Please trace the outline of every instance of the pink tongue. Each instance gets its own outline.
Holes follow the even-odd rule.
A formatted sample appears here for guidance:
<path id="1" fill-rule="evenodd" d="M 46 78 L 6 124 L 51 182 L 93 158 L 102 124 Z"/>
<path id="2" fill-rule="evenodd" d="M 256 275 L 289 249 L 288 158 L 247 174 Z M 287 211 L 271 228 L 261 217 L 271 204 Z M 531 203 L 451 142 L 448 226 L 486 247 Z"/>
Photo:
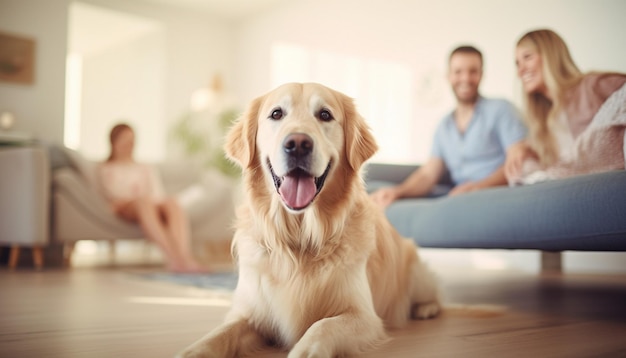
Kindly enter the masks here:
<path id="1" fill-rule="evenodd" d="M 285 203 L 290 207 L 294 209 L 298 209 L 306 207 L 313 199 L 316 193 L 316 187 L 314 178 L 310 176 L 291 175 L 285 177 L 279 189 L 279 192 Z"/>

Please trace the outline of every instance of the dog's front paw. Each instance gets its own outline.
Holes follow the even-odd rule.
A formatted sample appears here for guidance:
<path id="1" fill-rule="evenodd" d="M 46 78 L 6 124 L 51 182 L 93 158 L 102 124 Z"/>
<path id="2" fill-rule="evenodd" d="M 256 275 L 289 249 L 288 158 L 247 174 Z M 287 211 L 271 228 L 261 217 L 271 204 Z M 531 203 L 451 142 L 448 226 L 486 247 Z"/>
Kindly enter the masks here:
<path id="1" fill-rule="evenodd" d="M 175 357 L 176 358 L 216 358 L 220 357 L 219 355 L 214 352 L 210 350 L 198 350 L 190 347 L 178 353 Z"/>
<path id="2" fill-rule="evenodd" d="M 288 353 L 288 358 L 332 358 L 333 354 L 326 349 L 319 343 L 314 343 L 310 345 L 300 344 L 296 344 L 292 350 Z"/>
<path id="3" fill-rule="evenodd" d="M 416 305 L 413 308 L 412 316 L 417 319 L 427 319 L 432 318 L 438 315 L 441 310 L 441 306 L 439 302 L 430 302 L 428 303 L 424 303 Z"/>

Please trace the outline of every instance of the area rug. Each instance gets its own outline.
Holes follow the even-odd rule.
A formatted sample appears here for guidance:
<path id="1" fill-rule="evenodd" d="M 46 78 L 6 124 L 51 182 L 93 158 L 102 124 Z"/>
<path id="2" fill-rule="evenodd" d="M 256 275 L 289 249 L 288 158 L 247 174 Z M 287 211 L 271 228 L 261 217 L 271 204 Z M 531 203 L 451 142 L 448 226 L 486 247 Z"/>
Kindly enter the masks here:
<path id="1" fill-rule="evenodd" d="M 146 279 L 160 281 L 164 281 L 186 286 L 191 286 L 206 289 L 215 289 L 233 291 L 237 285 L 238 277 L 237 272 L 232 272 L 222 272 L 206 274 L 195 274 L 173 273 L 163 272 L 145 273 L 140 274 L 141 277 Z"/>

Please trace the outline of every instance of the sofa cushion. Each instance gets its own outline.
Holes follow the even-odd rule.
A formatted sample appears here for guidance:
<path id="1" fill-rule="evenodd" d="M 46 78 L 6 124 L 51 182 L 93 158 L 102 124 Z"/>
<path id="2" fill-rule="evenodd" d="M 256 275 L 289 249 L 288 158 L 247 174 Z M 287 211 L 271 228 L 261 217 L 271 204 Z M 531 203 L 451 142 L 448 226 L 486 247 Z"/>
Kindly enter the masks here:
<path id="1" fill-rule="evenodd" d="M 387 217 L 402 235 L 412 238 L 422 247 L 446 248 L 477 248 L 563 250 L 609 251 L 626 251 L 626 171 L 614 171 L 597 174 L 593 174 L 519 187 L 498 187 L 456 196 L 431 199 L 405 199 L 397 201 L 386 209 Z"/>

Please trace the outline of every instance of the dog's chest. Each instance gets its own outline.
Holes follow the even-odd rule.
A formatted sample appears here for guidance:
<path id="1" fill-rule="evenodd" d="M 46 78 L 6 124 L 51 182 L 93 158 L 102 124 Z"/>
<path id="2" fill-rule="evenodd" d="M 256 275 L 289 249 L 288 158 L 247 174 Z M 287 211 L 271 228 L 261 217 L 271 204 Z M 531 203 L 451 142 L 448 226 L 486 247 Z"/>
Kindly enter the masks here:
<path id="1" fill-rule="evenodd" d="M 305 279 L 294 278 L 294 280 L 287 283 L 277 284 L 274 282 L 265 282 L 265 296 L 266 304 L 271 307 L 272 317 L 268 317 L 271 321 L 272 325 L 277 329 L 281 339 L 285 344 L 290 345 L 294 344 L 312 324 L 321 319 L 333 315 L 324 307 L 329 300 L 335 300 L 326 294 L 325 290 L 320 290 L 319 285 L 310 285 Z"/>
<path id="2" fill-rule="evenodd" d="M 335 264 L 308 263 L 296 265 L 272 265 L 268 257 L 256 270 L 258 281 L 258 294 L 255 298 L 256 302 L 253 306 L 255 320 L 261 325 L 270 328 L 278 335 L 277 339 L 287 346 L 293 345 L 311 325 L 320 319 L 337 315 L 349 307 L 345 304 L 351 301 L 345 299 L 354 285 L 345 285 L 349 275 L 347 270 L 338 268 Z"/>

